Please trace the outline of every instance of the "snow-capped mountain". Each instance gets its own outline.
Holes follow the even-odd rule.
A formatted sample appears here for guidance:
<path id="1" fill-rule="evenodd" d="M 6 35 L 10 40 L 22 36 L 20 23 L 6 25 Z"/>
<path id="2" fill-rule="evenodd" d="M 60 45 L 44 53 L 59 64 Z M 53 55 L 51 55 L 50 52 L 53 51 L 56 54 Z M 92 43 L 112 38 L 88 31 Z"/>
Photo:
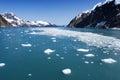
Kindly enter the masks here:
<path id="1" fill-rule="evenodd" d="M 10 23 L 11 23 L 11 25 L 15 27 L 22 26 L 33 27 L 33 26 L 37 27 L 44 26 L 55 26 L 55 25 L 47 22 L 41 21 L 26 21 L 18 17 L 13 13 L 4 13 L 6 14 L 2 14 L 3 18 Z"/>
<path id="2" fill-rule="evenodd" d="M 84 12 L 75 17 L 68 25 L 68 27 L 73 27 L 82 28 L 86 27 L 88 28 L 92 27 L 99 28 L 113 28 L 115 27 L 120 28 L 120 1 L 116 0 L 106 0 L 105 2 L 101 2 L 97 4 L 91 9 Z"/>

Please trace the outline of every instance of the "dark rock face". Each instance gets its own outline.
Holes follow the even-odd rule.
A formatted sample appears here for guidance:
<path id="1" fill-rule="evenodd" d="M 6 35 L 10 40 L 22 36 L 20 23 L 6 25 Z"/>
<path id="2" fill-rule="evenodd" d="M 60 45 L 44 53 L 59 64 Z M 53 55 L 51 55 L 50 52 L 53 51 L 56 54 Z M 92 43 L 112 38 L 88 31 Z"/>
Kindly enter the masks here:
<path id="1" fill-rule="evenodd" d="M 7 22 L 0 14 L 0 27 L 10 27 L 12 25 L 8 22 Z"/>
<path id="2" fill-rule="evenodd" d="M 85 28 L 83 27 L 92 28 L 90 27 L 97 28 L 113 28 L 115 27 L 120 28 L 120 4 L 115 4 L 115 0 L 109 2 L 107 2 L 104 4 L 100 6 L 97 6 L 94 10 L 90 11 L 92 12 L 82 13 L 80 17 L 75 17 L 68 25 L 68 27 Z"/>

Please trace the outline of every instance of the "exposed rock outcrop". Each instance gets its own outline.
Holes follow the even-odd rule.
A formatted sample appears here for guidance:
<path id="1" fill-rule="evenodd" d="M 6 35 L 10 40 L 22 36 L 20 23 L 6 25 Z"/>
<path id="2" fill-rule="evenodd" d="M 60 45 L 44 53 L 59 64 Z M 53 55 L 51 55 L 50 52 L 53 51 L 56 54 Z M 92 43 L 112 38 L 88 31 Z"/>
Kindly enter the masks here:
<path id="1" fill-rule="evenodd" d="M 3 18 L 1 14 L 0 17 L 0 27 L 6 27 L 13 26 Z"/>
<path id="2" fill-rule="evenodd" d="M 113 0 L 106 2 L 97 4 L 94 8 L 94 9 L 91 10 L 87 12 L 81 14 L 73 19 L 68 25 L 68 27 L 84 28 L 93 28 L 91 27 L 96 28 L 112 28 L 117 27 L 115 28 L 120 28 L 120 4 L 116 4 L 116 1 L 114 0 Z"/>

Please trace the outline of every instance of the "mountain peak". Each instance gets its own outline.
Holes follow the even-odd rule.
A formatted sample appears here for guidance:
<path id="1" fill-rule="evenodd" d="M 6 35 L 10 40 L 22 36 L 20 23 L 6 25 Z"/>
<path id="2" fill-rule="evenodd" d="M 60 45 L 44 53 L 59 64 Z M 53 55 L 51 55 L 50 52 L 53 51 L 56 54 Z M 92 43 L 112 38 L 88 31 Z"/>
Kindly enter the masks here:
<path id="1" fill-rule="evenodd" d="M 14 16 L 16 15 L 12 12 L 7 12 L 2 15 L 9 16 Z"/>
<path id="2" fill-rule="evenodd" d="M 42 26 L 56 26 L 54 25 L 53 25 L 47 22 L 41 21 L 37 20 L 39 21 L 26 21 L 18 17 L 13 13 L 12 12 L 9 12 L 2 14 L 3 18 L 7 21 L 12 24 L 12 26 L 18 27 L 19 26 L 30 26 L 28 27 L 35 26 L 37 27 Z"/>

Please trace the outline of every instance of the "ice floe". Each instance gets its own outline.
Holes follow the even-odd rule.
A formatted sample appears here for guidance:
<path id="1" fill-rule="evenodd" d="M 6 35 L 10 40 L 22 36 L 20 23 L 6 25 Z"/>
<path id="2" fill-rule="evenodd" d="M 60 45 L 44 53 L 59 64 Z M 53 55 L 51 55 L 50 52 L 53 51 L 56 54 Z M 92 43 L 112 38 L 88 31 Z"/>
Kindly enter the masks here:
<path id="1" fill-rule="evenodd" d="M 117 62 L 117 61 L 111 58 L 106 58 L 108 59 L 101 59 L 101 61 L 105 63 L 109 63 L 109 64 Z"/>
<path id="2" fill-rule="evenodd" d="M 0 63 L 0 67 L 3 67 L 7 64 L 4 63 Z"/>
<path id="3" fill-rule="evenodd" d="M 60 59 L 64 59 L 64 57 L 60 57 Z"/>
<path id="4" fill-rule="evenodd" d="M 43 51 L 45 52 L 44 53 L 49 55 L 50 54 L 56 51 L 51 49 L 47 49 Z"/>
<path id="5" fill-rule="evenodd" d="M 88 32 L 73 31 L 69 30 L 65 30 L 58 28 L 60 29 L 56 28 L 32 28 L 29 30 L 34 31 L 29 33 L 29 34 L 36 35 L 45 35 L 54 36 L 58 36 L 69 37 L 69 36 L 74 38 L 78 40 L 79 41 L 83 42 L 90 46 L 94 46 L 102 48 L 100 47 L 107 47 L 107 49 L 119 49 L 120 47 L 120 39 L 119 39 L 112 37 L 106 36 L 99 34 Z M 36 33 L 35 30 L 39 30 L 40 32 L 37 31 Z M 42 33 L 41 31 L 42 29 Z"/>
<path id="6" fill-rule="evenodd" d="M 31 44 L 21 44 L 21 46 L 26 47 L 31 47 L 33 45 Z"/>
<path id="7" fill-rule="evenodd" d="M 32 74 L 28 74 L 28 76 L 32 76 Z"/>
<path id="8" fill-rule="evenodd" d="M 89 52 L 89 49 L 77 49 L 77 51 L 84 52 Z"/>
<path id="9" fill-rule="evenodd" d="M 79 56 L 79 54 L 76 54 L 76 56 Z"/>
<path id="10" fill-rule="evenodd" d="M 85 64 L 89 64 L 89 62 L 88 61 L 84 61 Z"/>
<path id="11" fill-rule="evenodd" d="M 63 74 L 67 75 L 71 74 L 71 69 L 67 68 L 62 70 Z"/>
<path id="12" fill-rule="evenodd" d="M 56 54 L 56 56 L 61 56 L 58 54 Z"/>
<path id="13" fill-rule="evenodd" d="M 9 49 L 9 47 L 5 47 L 5 49 Z"/>
<path id="14" fill-rule="evenodd" d="M 89 57 L 94 57 L 96 55 L 92 54 L 87 54 L 84 56 Z"/>
<path id="15" fill-rule="evenodd" d="M 48 60 L 52 58 L 50 57 L 47 58 Z"/>
<path id="16" fill-rule="evenodd" d="M 53 42 L 57 42 L 56 38 L 52 37 L 54 38 L 51 38 Z"/>
<path id="17" fill-rule="evenodd" d="M 89 63 L 94 64 L 94 62 L 92 61 Z"/>
<path id="18" fill-rule="evenodd" d="M 114 53 L 114 55 L 118 55 L 118 53 Z"/>

